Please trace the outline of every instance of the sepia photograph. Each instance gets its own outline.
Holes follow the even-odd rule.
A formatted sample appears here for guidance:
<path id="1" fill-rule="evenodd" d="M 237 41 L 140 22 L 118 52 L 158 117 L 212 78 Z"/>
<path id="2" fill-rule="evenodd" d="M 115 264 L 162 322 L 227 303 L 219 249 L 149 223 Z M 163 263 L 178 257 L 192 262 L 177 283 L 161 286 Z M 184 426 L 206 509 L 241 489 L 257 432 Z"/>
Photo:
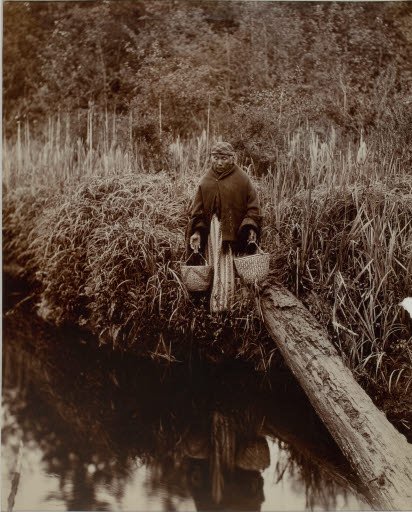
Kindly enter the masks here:
<path id="1" fill-rule="evenodd" d="M 2 353 L 1 510 L 9 512 L 38 511 L 204 512 L 221 511 L 266 512 L 412 510 L 412 1 L 163 0 L 2 1 Z"/>

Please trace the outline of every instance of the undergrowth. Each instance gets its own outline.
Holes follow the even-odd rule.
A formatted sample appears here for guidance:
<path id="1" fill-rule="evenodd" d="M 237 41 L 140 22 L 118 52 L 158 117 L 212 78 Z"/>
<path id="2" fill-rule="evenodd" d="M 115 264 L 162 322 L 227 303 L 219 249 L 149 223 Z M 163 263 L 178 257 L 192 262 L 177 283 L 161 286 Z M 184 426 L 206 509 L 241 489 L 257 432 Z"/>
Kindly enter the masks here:
<path id="1" fill-rule="evenodd" d="M 189 295 L 180 279 L 180 262 L 184 259 L 187 212 L 190 196 L 177 194 L 177 186 L 168 175 L 163 173 L 155 175 L 146 174 L 95 178 L 70 191 L 31 220 L 35 225 L 25 243 L 30 249 L 26 254 L 30 259 L 21 262 L 36 270 L 37 279 L 41 282 L 40 313 L 46 319 L 56 324 L 75 323 L 86 327 L 96 333 L 100 344 L 110 344 L 116 349 L 134 351 L 173 361 L 191 350 L 206 350 L 212 358 L 221 358 L 223 353 L 250 358 L 253 352 L 264 353 L 266 337 L 252 303 L 254 297 L 238 300 L 231 315 L 216 317 L 209 315 L 208 297 L 201 294 L 194 297 Z M 8 247 L 24 237 L 12 238 L 7 232 Z M 15 212 L 11 210 L 6 215 L 13 219 Z"/>
<path id="2" fill-rule="evenodd" d="M 410 321 L 398 303 L 412 290 L 412 180 L 404 178 L 390 183 L 377 182 L 367 185 L 353 185 L 331 190 L 321 186 L 309 192 L 299 193 L 291 200 L 282 205 L 277 226 L 269 224 L 264 244 L 270 245 L 267 233 L 277 232 L 278 244 L 273 249 L 272 267 L 278 280 L 300 297 L 324 325 L 328 327 L 335 344 L 348 365 L 357 373 L 359 378 L 381 383 L 390 390 L 396 385 L 407 391 L 412 382 L 412 355 Z"/>
<path id="3" fill-rule="evenodd" d="M 50 171 L 48 188 L 43 173 L 39 182 L 31 175 L 29 186 L 23 186 L 9 164 L 8 183 L 13 187 L 4 188 L 3 215 L 3 244 L 6 262 L 16 262 L 40 283 L 39 308 L 44 317 L 55 323 L 78 323 L 97 333 L 99 343 L 172 361 L 189 355 L 198 349 L 213 359 L 230 356 L 252 360 L 263 370 L 273 363 L 275 350 L 264 328 L 256 302 L 258 289 L 240 294 L 232 312 L 216 317 L 209 314 L 207 295 L 189 295 L 180 279 L 179 264 L 185 257 L 185 235 L 189 206 L 211 142 L 204 134 L 189 141 L 175 140 L 169 149 L 168 165 L 160 173 L 129 165 L 122 171 L 116 165 L 112 171 L 102 165 L 96 152 L 87 156 L 83 173 L 79 160 L 74 174 L 65 166 L 68 178 L 64 183 Z M 358 147 L 340 148 L 334 130 L 322 144 L 310 129 L 285 136 L 285 150 L 279 155 L 277 167 L 259 178 L 253 177 L 259 192 L 265 221 L 261 245 L 271 253 L 272 278 L 283 284 L 301 299 L 329 331 L 338 350 L 360 380 L 394 392 L 407 393 L 411 384 L 412 354 L 409 319 L 398 304 L 412 289 L 412 180 L 407 171 L 400 169 L 395 160 L 377 161 L 370 146 L 361 138 Z M 35 165 L 33 154 L 24 158 L 24 148 L 20 147 L 21 160 Z M 96 163 L 96 172 L 90 165 L 92 155 Z"/>

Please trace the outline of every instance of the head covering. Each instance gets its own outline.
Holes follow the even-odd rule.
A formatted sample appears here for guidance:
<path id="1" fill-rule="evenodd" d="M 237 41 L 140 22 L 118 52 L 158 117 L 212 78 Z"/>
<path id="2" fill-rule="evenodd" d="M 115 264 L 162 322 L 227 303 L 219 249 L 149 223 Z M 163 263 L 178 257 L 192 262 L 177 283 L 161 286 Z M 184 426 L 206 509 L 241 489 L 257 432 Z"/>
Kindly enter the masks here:
<path id="1" fill-rule="evenodd" d="M 217 142 L 212 146 L 211 153 L 214 154 L 234 155 L 235 153 L 233 147 L 230 143 L 222 141 L 218 141 L 220 142 Z"/>

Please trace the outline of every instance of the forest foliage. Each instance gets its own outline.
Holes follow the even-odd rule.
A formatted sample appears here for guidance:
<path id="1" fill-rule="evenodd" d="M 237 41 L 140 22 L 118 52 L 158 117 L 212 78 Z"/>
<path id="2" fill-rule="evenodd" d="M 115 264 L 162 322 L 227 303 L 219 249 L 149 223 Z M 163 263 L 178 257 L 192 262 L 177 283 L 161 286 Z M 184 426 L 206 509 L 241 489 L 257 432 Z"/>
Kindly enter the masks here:
<path id="1" fill-rule="evenodd" d="M 322 134 L 331 124 L 340 132 L 340 140 L 358 140 L 361 133 L 379 133 L 379 145 L 397 147 L 401 161 L 410 162 L 411 129 L 412 41 L 412 5 L 407 2 L 316 3 L 312 2 L 218 2 L 205 0 L 117 1 L 105 0 L 101 2 L 4 2 L 4 74 L 3 78 L 4 124 L 7 135 L 14 135 L 19 121 L 29 120 L 31 129 L 40 133 L 48 116 L 61 112 L 75 117 L 71 127 L 75 135 L 84 138 L 87 130 L 87 113 L 107 111 L 126 118 L 133 126 L 133 141 L 153 155 L 177 137 L 189 136 L 205 127 L 230 139 L 242 153 L 264 168 L 276 163 L 276 151 L 282 150 L 283 134 L 308 122 Z"/>

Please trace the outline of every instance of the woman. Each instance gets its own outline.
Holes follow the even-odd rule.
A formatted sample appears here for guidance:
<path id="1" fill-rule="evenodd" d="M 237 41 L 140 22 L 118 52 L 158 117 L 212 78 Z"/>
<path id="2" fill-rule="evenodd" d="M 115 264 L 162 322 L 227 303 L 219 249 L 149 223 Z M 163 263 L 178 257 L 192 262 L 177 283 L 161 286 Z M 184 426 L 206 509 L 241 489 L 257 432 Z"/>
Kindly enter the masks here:
<path id="1" fill-rule="evenodd" d="M 189 244 L 192 250 L 197 250 L 206 247 L 206 256 L 208 261 L 214 268 L 214 274 L 210 305 L 212 313 L 227 310 L 233 301 L 235 289 L 235 278 L 233 262 L 233 254 L 245 252 L 248 242 L 256 241 L 260 233 L 261 223 L 260 209 L 256 192 L 248 175 L 235 164 L 235 153 L 231 144 L 224 142 L 218 142 L 212 147 L 211 156 L 211 167 L 202 178 L 192 204 L 189 228 Z"/>

